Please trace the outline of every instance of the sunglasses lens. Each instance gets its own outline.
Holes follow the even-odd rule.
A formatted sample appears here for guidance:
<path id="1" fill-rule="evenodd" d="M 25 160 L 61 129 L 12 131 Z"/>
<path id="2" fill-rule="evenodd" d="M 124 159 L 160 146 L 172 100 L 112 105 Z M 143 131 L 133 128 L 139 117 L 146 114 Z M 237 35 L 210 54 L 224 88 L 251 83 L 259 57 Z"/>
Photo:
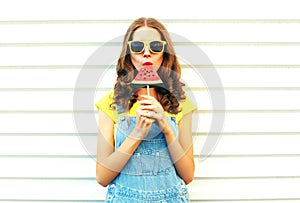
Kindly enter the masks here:
<path id="1" fill-rule="evenodd" d="M 150 49 L 154 52 L 161 52 L 163 49 L 164 44 L 160 41 L 154 41 L 150 42 Z"/>
<path id="2" fill-rule="evenodd" d="M 132 41 L 131 40 L 130 45 L 131 52 L 140 53 L 144 50 L 145 46 L 145 42 L 141 41 Z M 161 41 L 151 41 L 149 44 L 149 48 L 152 52 L 157 53 L 159 53 L 163 51 L 164 47 L 164 43 Z"/>
<path id="3" fill-rule="evenodd" d="M 144 43 L 142 42 L 137 41 L 133 41 L 131 44 L 131 48 L 132 52 L 141 52 L 142 51 L 144 47 Z"/>

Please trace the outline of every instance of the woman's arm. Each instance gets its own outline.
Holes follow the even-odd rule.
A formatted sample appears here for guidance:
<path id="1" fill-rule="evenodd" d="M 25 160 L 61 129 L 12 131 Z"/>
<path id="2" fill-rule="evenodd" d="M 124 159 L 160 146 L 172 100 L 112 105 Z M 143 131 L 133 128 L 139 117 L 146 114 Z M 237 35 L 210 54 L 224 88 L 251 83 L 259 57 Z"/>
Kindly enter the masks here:
<path id="1" fill-rule="evenodd" d="M 117 176 L 128 161 L 140 143 L 143 137 L 147 135 L 153 120 L 140 116 L 140 110 L 137 111 L 137 118 L 136 125 L 134 129 L 117 150 L 115 150 L 114 143 L 114 123 L 112 119 L 106 114 L 101 110 L 99 112 L 99 131 L 97 147 L 97 155 L 96 174 L 96 178 L 97 182 L 103 186 L 106 186 Z"/>
<path id="2" fill-rule="evenodd" d="M 165 133 L 166 140 L 168 144 L 168 148 L 174 164 L 177 172 L 179 176 L 183 179 L 186 184 L 190 183 L 194 178 L 194 172 L 195 168 L 194 161 L 193 147 L 192 136 L 192 113 L 187 113 L 189 114 L 184 115 L 182 119 L 180 120 L 179 125 L 179 139 L 177 140 L 170 126 L 168 124 L 163 130 L 164 135 Z"/>

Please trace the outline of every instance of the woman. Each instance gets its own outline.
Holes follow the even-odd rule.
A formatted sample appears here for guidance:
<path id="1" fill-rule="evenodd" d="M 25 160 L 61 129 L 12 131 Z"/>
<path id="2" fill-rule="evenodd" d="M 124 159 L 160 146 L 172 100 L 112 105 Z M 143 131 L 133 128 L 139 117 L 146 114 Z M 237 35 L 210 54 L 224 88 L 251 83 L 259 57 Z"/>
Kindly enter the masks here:
<path id="1" fill-rule="evenodd" d="M 196 109 L 193 103 L 185 96 L 182 88 L 184 84 L 180 82 L 181 69 L 168 33 L 162 24 L 153 18 L 139 18 L 130 25 L 124 37 L 123 48 L 117 64 L 117 79 L 114 89 L 95 104 L 99 111 L 99 132 L 97 154 L 96 179 L 103 186 L 109 185 L 106 197 L 106 202 L 115 202 L 119 203 L 126 202 L 177 202 L 189 202 L 189 197 L 186 185 L 194 179 L 194 162 L 192 140 L 192 113 Z M 159 86 L 150 87 L 150 97 L 145 88 L 138 88 L 130 85 L 140 69 L 149 66 L 154 67 L 163 82 L 163 87 Z"/>

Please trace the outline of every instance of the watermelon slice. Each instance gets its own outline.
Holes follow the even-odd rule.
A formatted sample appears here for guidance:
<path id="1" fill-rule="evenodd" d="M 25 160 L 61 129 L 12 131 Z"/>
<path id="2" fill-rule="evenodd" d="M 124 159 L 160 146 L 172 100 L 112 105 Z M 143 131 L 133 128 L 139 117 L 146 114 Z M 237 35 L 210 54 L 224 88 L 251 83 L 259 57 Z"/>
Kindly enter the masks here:
<path id="1" fill-rule="evenodd" d="M 143 66 L 139 71 L 136 76 L 132 82 L 132 84 L 143 86 L 149 85 L 154 86 L 162 86 L 163 83 L 161 79 L 157 73 L 153 66 Z"/>

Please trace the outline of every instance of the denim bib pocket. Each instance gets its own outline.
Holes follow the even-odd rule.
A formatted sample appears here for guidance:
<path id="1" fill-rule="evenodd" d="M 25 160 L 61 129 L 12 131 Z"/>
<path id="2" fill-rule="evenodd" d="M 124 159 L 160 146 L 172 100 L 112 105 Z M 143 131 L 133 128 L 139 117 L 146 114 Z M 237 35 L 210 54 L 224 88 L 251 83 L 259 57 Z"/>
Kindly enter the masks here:
<path id="1" fill-rule="evenodd" d="M 134 153 L 126 165 L 122 170 L 121 173 L 127 174 L 130 175 L 158 175 L 169 174 L 170 172 L 173 168 L 173 164 L 169 155 L 168 149 L 164 147 L 164 149 L 159 151 L 151 149 L 143 150 L 144 151 L 139 150 Z"/>

